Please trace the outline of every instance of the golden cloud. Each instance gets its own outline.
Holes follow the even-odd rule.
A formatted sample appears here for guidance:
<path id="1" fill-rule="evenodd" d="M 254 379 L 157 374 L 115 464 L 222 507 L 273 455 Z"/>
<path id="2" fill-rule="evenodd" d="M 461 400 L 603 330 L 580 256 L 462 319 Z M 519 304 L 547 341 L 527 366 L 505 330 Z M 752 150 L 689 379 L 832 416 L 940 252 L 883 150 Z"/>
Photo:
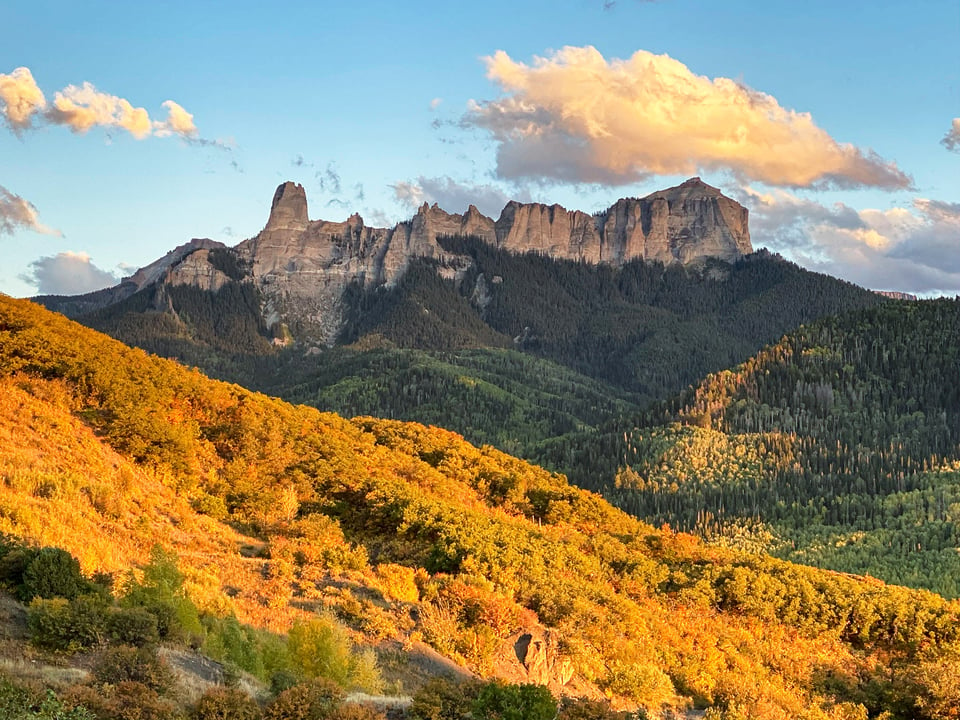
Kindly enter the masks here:
<path id="1" fill-rule="evenodd" d="M 191 113 L 171 99 L 162 103 L 168 114 L 167 120 L 153 121 L 145 108 L 135 106 L 126 99 L 100 91 L 93 84 L 86 82 L 79 86 L 71 84 L 56 93 L 50 106 L 28 67 L 20 67 L 7 74 L 0 74 L 0 116 L 17 135 L 32 127 L 34 117 L 39 115 L 47 123 L 65 126 L 78 133 L 84 133 L 95 127 L 123 129 L 139 140 L 152 135 L 160 137 L 176 135 L 192 143 L 228 147 L 224 142 L 201 139 Z"/>
<path id="2" fill-rule="evenodd" d="M 0 113 L 14 132 L 18 134 L 32 126 L 33 116 L 46 106 L 46 101 L 43 93 L 36 83 L 29 69 L 25 67 L 18 67 L 9 74 L 0 74 Z"/>
<path id="3" fill-rule="evenodd" d="M 158 122 L 154 124 L 155 128 L 155 134 L 159 136 L 166 136 L 172 134 L 176 134 L 185 138 L 193 138 L 197 136 L 198 131 L 196 126 L 193 121 L 193 115 L 187 111 L 177 103 L 171 100 L 167 100 L 161 105 L 168 110 L 168 119 L 163 122 Z"/>
<path id="4" fill-rule="evenodd" d="M 512 60 L 503 50 L 485 59 L 488 78 L 500 85 L 505 94 L 497 100 L 470 103 L 461 124 L 489 131 L 498 144 L 497 170 L 500 177 L 610 184 L 629 184 L 649 175 L 694 174 L 700 171 L 728 170 L 741 179 L 786 187 L 841 186 L 868 186 L 890 189 L 910 188 L 912 180 L 892 162 L 887 162 L 871 151 L 838 142 L 816 124 L 810 114 L 784 108 L 771 96 L 724 77 L 710 78 L 694 74 L 684 64 L 668 56 L 639 51 L 627 60 L 607 60 L 594 47 L 566 47 L 529 65 Z"/>
<path id="5" fill-rule="evenodd" d="M 56 93 L 52 106 L 45 114 L 50 122 L 68 126 L 75 132 L 83 133 L 95 126 L 120 128 L 129 131 L 136 139 L 142 139 L 151 134 L 153 128 L 147 111 L 143 108 L 134 107 L 130 102 L 122 98 L 98 91 L 91 83 L 86 82 L 80 87 L 70 85 Z"/>

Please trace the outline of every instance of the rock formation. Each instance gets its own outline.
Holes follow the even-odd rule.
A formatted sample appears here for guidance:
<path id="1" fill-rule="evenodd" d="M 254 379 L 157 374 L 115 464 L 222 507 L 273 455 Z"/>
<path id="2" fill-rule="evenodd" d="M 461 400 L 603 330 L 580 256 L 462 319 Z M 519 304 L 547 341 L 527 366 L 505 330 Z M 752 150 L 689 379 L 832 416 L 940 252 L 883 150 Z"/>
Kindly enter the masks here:
<path id="1" fill-rule="evenodd" d="M 412 219 L 390 228 L 369 228 L 357 213 L 341 222 L 309 221 L 307 198 L 303 186 L 288 181 L 277 188 L 264 230 L 230 250 L 246 274 L 241 281 L 255 283 L 263 302 L 262 313 L 268 327 L 283 323 L 296 338 L 332 344 L 343 323 L 342 299 L 348 286 L 357 284 L 367 289 L 396 284 L 413 258 L 426 257 L 440 260 L 440 272 L 446 277 L 458 277 L 471 260 L 444 252 L 436 238 L 444 236 L 473 236 L 513 253 L 535 252 L 554 258 L 621 265 L 634 259 L 689 264 L 711 256 L 732 262 L 751 251 L 746 209 L 695 177 L 678 186 L 640 198 L 621 199 L 605 211 L 592 215 L 554 205 L 509 201 L 495 222 L 471 205 L 464 214 L 450 214 L 435 205 L 422 204 Z M 111 298 L 126 297 L 150 284 L 190 285 L 215 292 L 231 279 L 211 261 L 211 250 L 225 247 L 210 240 L 194 240 L 142 269 L 113 289 L 99 292 L 88 304 L 109 303 Z M 489 288 L 477 288 L 481 295 L 489 294 Z"/>
<path id="2" fill-rule="evenodd" d="M 240 244 L 235 250 L 248 264 L 265 300 L 264 313 L 269 326 L 282 320 L 300 334 L 331 343 L 341 324 L 340 300 L 347 285 L 355 282 L 367 288 L 397 283 L 412 257 L 429 257 L 444 260 L 444 271 L 452 276 L 467 262 L 444 252 L 436 240 L 442 236 L 474 236 L 511 252 L 533 252 L 553 257 L 619 265 L 634 259 L 689 264 L 707 256 L 732 261 L 751 251 L 746 209 L 696 177 L 676 187 L 638 198 L 621 199 L 605 212 L 594 215 L 557 206 L 509 201 L 495 222 L 471 205 L 464 214 L 452 214 L 425 202 L 410 221 L 388 228 L 370 228 L 356 213 L 343 222 L 309 221 L 304 188 L 288 182 L 277 188 L 266 227 L 256 236 Z"/>

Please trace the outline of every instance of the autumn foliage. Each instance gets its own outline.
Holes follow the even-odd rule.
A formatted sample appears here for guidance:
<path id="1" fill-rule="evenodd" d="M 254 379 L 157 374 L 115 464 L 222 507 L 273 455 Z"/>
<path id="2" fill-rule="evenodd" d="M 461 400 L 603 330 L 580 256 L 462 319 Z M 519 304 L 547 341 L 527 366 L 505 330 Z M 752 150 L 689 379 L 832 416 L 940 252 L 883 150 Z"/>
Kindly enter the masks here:
<path id="1" fill-rule="evenodd" d="M 421 638 L 482 675 L 492 674 L 512 633 L 534 626 L 548 626 L 562 638 L 561 652 L 580 682 L 622 702 L 654 713 L 699 708 L 717 717 L 838 719 L 888 711 L 903 717 L 941 717 L 956 688 L 947 681 L 958 644 L 958 607 L 935 595 L 702 544 L 693 537 L 643 524 L 561 477 L 438 428 L 367 418 L 349 420 L 248 392 L 129 348 L 25 302 L 0 297 L 0 432 L 19 439 L 0 444 L 0 529 L 25 540 L 69 549 L 87 574 L 107 569 L 124 579 L 128 607 L 165 608 L 185 631 L 203 637 L 204 621 L 191 615 L 187 600 L 202 612 L 287 634 L 287 653 L 308 658 L 317 646 L 349 651 L 330 668 L 295 663 L 303 674 L 350 684 L 371 669 L 352 648 L 372 622 L 404 643 Z M 490 717 L 547 710 L 539 691 L 486 690 Z M 245 631 L 221 648 L 258 648 L 261 668 L 273 641 Z M 177 550 L 179 581 L 151 549 L 157 543 Z M 118 684 L 114 692 L 145 692 Z M 107 493 L 98 472 L 113 480 Z"/>

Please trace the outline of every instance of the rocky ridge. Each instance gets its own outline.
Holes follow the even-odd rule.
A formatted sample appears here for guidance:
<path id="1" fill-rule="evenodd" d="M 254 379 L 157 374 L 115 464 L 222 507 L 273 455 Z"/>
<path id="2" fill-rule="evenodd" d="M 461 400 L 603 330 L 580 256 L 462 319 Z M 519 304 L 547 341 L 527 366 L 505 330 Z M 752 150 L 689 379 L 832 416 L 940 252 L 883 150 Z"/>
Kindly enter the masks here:
<path id="1" fill-rule="evenodd" d="M 413 257 L 438 259 L 438 271 L 446 278 L 457 279 L 470 266 L 471 259 L 446 252 L 437 241 L 444 236 L 473 236 L 512 253 L 537 253 L 550 257 L 619 266 L 634 259 L 688 265 L 710 257 L 732 262 L 751 252 L 747 209 L 696 177 L 675 187 L 640 198 L 622 198 L 605 211 L 592 215 L 555 204 L 508 202 L 496 220 L 484 215 L 472 204 L 464 214 L 447 213 L 436 205 L 423 204 L 412 218 L 391 228 L 369 227 L 357 213 L 340 222 L 309 219 L 306 193 L 301 185 L 286 181 L 276 189 L 267 223 L 261 232 L 231 249 L 210 240 L 191 240 L 123 281 L 119 286 L 84 297 L 84 311 L 118 301 L 152 284 L 189 285 L 214 292 L 232 280 L 254 283 L 262 299 L 262 315 L 268 328 L 287 327 L 296 339 L 332 344 L 343 324 L 343 296 L 349 286 L 358 285 L 367 290 L 396 285 Z M 243 277 L 232 277 L 210 252 L 230 252 Z M 56 308 L 69 315 L 78 298 L 60 300 Z"/>
<path id="2" fill-rule="evenodd" d="M 692 178 L 679 186 L 641 198 L 622 198 L 606 211 L 595 215 L 568 210 L 559 205 L 509 202 L 495 221 L 471 205 L 463 215 L 447 213 L 436 205 L 423 204 L 411 220 L 389 228 L 368 227 L 357 213 L 342 222 L 309 221 L 306 194 L 301 186 L 287 181 L 276 190 L 267 224 L 262 232 L 234 248 L 251 269 L 251 280 L 258 285 L 264 299 L 264 315 L 269 326 L 282 322 L 297 326 L 298 334 L 331 343 L 341 325 L 340 301 L 348 284 L 357 283 L 368 289 L 398 282 L 411 258 L 424 257 L 440 260 L 440 273 L 454 278 L 468 265 L 467 259 L 444 252 L 436 239 L 445 236 L 474 236 L 513 253 L 536 252 L 553 258 L 619 265 L 634 259 L 689 264 L 710 256 L 731 262 L 751 252 L 747 210 L 698 178 Z"/>

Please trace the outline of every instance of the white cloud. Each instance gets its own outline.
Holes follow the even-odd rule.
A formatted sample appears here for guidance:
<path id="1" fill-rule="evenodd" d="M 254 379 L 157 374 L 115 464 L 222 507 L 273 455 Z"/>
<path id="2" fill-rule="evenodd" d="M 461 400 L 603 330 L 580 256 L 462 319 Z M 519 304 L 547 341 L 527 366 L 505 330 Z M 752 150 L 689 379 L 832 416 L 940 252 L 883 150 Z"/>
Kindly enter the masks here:
<path id="1" fill-rule="evenodd" d="M 67 127 L 76 133 L 83 134 L 95 127 L 124 130 L 136 138 L 177 136 L 192 144 L 213 146 L 229 150 L 231 142 L 205 139 L 200 136 L 191 113 L 173 100 L 165 100 L 161 105 L 167 112 L 166 120 L 152 120 L 144 107 L 136 107 L 126 99 L 100 91 L 91 83 L 85 82 L 80 85 L 69 85 L 54 94 L 53 101 L 49 104 L 28 68 L 20 67 L 7 74 L 0 74 L 0 116 L 17 136 L 33 127 L 34 118 L 47 123 Z"/>
<path id="2" fill-rule="evenodd" d="M 954 118 L 952 121 L 950 130 L 946 133 L 941 142 L 949 151 L 960 152 L 960 118 Z"/>
<path id="3" fill-rule="evenodd" d="M 415 208 L 421 205 L 426 201 L 426 197 L 423 188 L 415 182 L 399 181 L 391 186 L 394 192 L 395 199 L 402 205 L 409 208 Z"/>
<path id="4" fill-rule="evenodd" d="M 153 126 L 155 135 L 162 137 L 174 134 L 189 140 L 198 138 L 198 130 L 193 120 L 194 116 L 177 103 L 171 100 L 166 100 L 161 105 L 168 110 L 168 117 L 166 121 L 154 121 Z"/>
<path id="5" fill-rule="evenodd" d="M 0 235 L 6 234 L 11 235 L 19 229 L 24 229 L 43 234 L 63 237 L 63 232 L 47 226 L 40 222 L 38 211 L 32 203 L 0 186 Z"/>
<path id="6" fill-rule="evenodd" d="M 363 211 L 363 216 L 368 223 L 373 227 L 392 227 L 396 223 L 382 208 L 368 208 Z"/>
<path id="7" fill-rule="evenodd" d="M 441 97 L 435 97 L 430 101 L 429 106 L 431 111 L 435 110 L 439 108 L 443 101 Z"/>
<path id="8" fill-rule="evenodd" d="M 85 133 L 95 126 L 124 129 L 136 138 L 141 139 L 151 134 L 153 127 L 148 114 L 144 108 L 135 107 L 127 100 L 98 91 L 91 83 L 86 82 L 81 86 L 70 85 L 55 94 L 52 106 L 45 111 L 46 119 L 55 124 L 64 125 L 78 133 Z"/>
<path id="9" fill-rule="evenodd" d="M 33 116 L 46 106 L 46 100 L 42 92 L 36 83 L 29 69 L 25 67 L 15 68 L 10 74 L 0 74 L 0 114 L 11 129 L 18 135 L 23 131 L 32 127 Z"/>
<path id="10" fill-rule="evenodd" d="M 448 212 L 462 213 L 472 204 L 476 206 L 480 212 L 495 219 L 510 199 L 530 201 L 529 192 L 521 191 L 512 197 L 495 185 L 457 182 L 448 176 L 430 178 L 419 175 L 413 182 L 401 181 L 393 185 L 395 199 L 402 205 L 408 208 L 415 208 L 425 203 L 435 203 Z"/>
<path id="11" fill-rule="evenodd" d="M 811 115 L 782 107 L 775 98 L 727 77 L 710 78 L 694 74 L 684 64 L 668 56 L 639 51 L 627 60 L 605 59 L 594 47 L 566 47 L 528 65 L 513 60 L 502 50 L 485 59 L 488 78 L 500 86 L 504 94 L 495 101 L 471 102 L 460 124 L 488 131 L 497 144 L 497 173 L 504 178 L 554 182 L 630 184 L 651 175 L 696 174 L 700 171 L 727 170 L 743 180 L 787 187 L 876 187 L 893 190 L 912 186 L 912 180 L 892 162 L 885 161 L 871 151 L 838 142 L 816 125 Z"/>
<path id="12" fill-rule="evenodd" d="M 748 187 L 739 192 L 739 199 L 751 209 L 751 233 L 755 246 L 765 246 L 810 269 L 838 276 L 869 288 L 931 294 L 960 292 L 960 204 L 917 198 L 909 208 L 896 207 L 885 210 L 873 209 L 856 210 L 842 203 L 827 206 L 781 190 L 763 193 Z"/>
<path id="13" fill-rule="evenodd" d="M 40 295 L 70 295 L 83 294 L 114 285 L 118 279 L 111 273 L 96 267 L 87 253 L 67 251 L 40 258 L 31 263 L 29 273 L 21 276 L 22 280 L 36 287 Z"/>

